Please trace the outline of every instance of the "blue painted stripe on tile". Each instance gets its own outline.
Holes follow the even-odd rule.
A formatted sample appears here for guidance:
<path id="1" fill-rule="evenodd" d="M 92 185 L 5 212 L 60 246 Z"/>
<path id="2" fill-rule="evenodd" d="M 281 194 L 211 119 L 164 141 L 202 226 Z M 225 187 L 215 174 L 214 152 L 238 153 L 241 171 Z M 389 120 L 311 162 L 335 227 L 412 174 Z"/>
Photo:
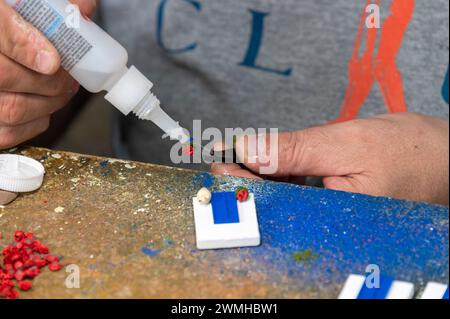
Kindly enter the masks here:
<path id="1" fill-rule="evenodd" d="M 236 196 L 234 192 L 221 192 L 219 193 L 213 193 L 212 196 L 211 201 L 213 213 L 214 221 L 215 224 L 221 224 L 238 223 L 240 222 L 237 204 Z"/>
<path id="2" fill-rule="evenodd" d="M 380 277 L 380 284 L 379 288 L 369 288 L 365 282 L 358 296 L 357 299 L 385 299 L 392 285 L 393 279 L 389 277 L 382 277 L 384 276 Z"/>

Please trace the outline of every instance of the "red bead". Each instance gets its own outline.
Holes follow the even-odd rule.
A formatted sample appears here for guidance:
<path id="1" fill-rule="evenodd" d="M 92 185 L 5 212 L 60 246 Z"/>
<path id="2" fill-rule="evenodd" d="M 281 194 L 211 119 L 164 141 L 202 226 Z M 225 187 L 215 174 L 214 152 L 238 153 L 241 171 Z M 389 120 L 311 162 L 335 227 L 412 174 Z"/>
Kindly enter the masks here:
<path id="1" fill-rule="evenodd" d="M 26 270 L 25 273 L 26 277 L 30 278 L 34 278 L 40 274 L 40 272 L 39 268 L 34 267 L 36 268 L 31 268 Z"/>
<path id="2" fill-rule="evenodd" d="M 41 268 L 45 267 L 48 263 L 46 260 L 42 259 L 39 260 L 35 263 L 36 267 Z"/>
<path id="3" fill-rule="evenodd" d="M 5 279 L 9 280 L 14 278 L 13 274 L 11 273 L 5 273 Z"/>
<path id="4" fill-rule="evenodd" d="M 248 190 L 244 188 L 239 188 L 236 194 L 237 199 L 239 202 L 243 202 L 247 200 L 249 195 L 249 194 Z"/>
<path id="5" fill-rule="evenodd" d="M 7 247 L 6 248 L 2 250 L 3 257 L 4 256 L 5 256 L 9 254 L 10 249 L 11 248 Z"/>
<path id="6" fill-rule="evenodd" d="M 195 153 L 195 149 L 193 145 L 188 145 L 183 148 L 183 153 L 186 155 L 193 156 Z"/>
<path id="7" fill-rule="evenodd" d="M 34 266 L 35 266 L 35 262 L 33 260 L 29 259 L 24 263 L 23 268 L 28 269 L 26 268 L 30 268 Z"/>
<path id="8" fill-rule="evenodd" d="M 6 281 L 5 279 L 2 283 L 3 286 L 8 287 L 12 287 L 10 288 L 14 287 L 14 284 L 12 280 L 8 279 Z"/>
<path id="9" fill-rule="evenodd" d="M 33 233 L 29 232 L 25 232 L 25 234 L 24 234 L 26 238 L 31 239 L 33 239 Z"/>
<path id="10" fill-rule="evenodd" d="M 22 268 L 23 266 L 23 262 L 19 261 L 16 261 L 14 264 L 14 269 L 17 270 Z"/>
<path id="11" fill-rule="evenodd" d="M 49 267 L 49 270 L 53 272 L 58 271 L 62 268 L 61 264 L 55 262 L 50 264 L 49 263 L 48 269 Z"/>
<path id="12" fill-rule="evenodd" d="M 38 247 L 38 249 L 39 253 L 44 254 L 48 254 L 49 252 L 49 250 L 47 246 L 43 244 L 40 244 Z"/>
<path id="13" fill-rule="evenodd" d="M 27 291 L 31 289 L 32 285 L 31 282 L 27 281 L 19 281 L 19 286 L 18 284 L 19 289 L 23 291 Z"/>
<path id="14" fill-rule="evenodd" d="M 14 234 L 14 239 L 16 242 L 20 242 L 25 236 L 24 232 L 19 230 L 17 230 Z"/>
<path id="15" fill-rule="evenodd" d="M 50 263 L 59 262 L 59 257 L 57 256 L 48 255 L 44 258 Z"/>
<path id="16" fill-rule="evenodd" d="M 24 279 L 26 275 L 26 272 L 20 270 L 16 272 L 14 276 L 16 280 L 20 281 Z"/>
<path id="17" fill-rule="evenodd" d="M 19 298 L 19 294 L 16 290 L 12 289 L 10 289 L 6 295 L 6 298 L 9 299 L 15 299 Z"/>

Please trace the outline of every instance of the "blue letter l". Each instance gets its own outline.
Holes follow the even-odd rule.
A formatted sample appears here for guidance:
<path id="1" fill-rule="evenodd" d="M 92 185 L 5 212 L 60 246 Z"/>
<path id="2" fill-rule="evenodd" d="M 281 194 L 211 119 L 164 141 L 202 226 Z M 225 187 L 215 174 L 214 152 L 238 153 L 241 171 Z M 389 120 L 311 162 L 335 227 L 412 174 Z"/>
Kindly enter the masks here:
<path id="1" fill-rule="evenodd" d="M 256 69 L 267 72 L 274 73 L 279 75 L 289 77 L 292 73 L 292 68 L 284 70 L 278 70 L 265 67 L 259 66 L 255 63 L 259 54 L 263 38 L 264 30 L 264 21 L 265 17 L 269 15 L 269 13 L 259 12 L 260 11 L 249 10 L 253 17 L 252 33 L 250 37 L 250 43 L 248 48 L 247 53 L 243 61 L 239 65 Z"/>

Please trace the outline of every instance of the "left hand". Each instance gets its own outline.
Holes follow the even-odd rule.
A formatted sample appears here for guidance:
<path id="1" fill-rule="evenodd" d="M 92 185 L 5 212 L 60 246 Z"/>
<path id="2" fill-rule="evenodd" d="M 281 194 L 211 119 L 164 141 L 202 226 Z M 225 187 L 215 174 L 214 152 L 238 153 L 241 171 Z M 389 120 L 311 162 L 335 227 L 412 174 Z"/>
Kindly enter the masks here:
<path id="1" fill-rule="evenodd" d="M 272 176 L 259 175 L 262 164 L 257 161 L 249 161 L 245 147 L 252 140 L 245 137 L 239 138 L 236 144 L 237 155 L 249 170 L 245 170 L 234 164 L 213 164 L 212 173 L 252 178 L 292 178 L 296 179 L 307 176 L 318 176 L 323 177 L 324 186 L 329 189 L 360 193 L 376 196 L 384 196 L 417 201 L 423 201 L 448 205 L 449 199 L 449 125 L 448 121 L 413 113 L 401 113 L 384 115 L 342 123 L 315 127 L 301 131 L 278 134 L 278 168 Z M 267 144 L 270 137 L 266 135 Z"/>

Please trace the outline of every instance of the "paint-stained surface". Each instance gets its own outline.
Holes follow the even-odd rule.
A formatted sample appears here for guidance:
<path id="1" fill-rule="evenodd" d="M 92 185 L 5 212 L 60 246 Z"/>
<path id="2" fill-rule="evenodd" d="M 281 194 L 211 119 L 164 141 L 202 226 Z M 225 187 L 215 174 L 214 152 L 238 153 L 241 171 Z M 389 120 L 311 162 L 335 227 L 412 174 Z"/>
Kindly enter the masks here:
<path id="1" fill-rule="evenodd" d="M 336 298 L 349 273 L 362 274 L 367 264 L 379 264 L 383 275 L 410 281 L 421 287 L 428 281 L 448 282 L 448 207 L 405 202 L 267 182 L 242 180 L 230 177 L 213 177 L 209 174 L 150 165 L 109 160 L 65 153 L 54 153 L 40 149 L 23 149 L 16 152 L 41 160 L 47 171 L 43 187 L 37 192 L 21 196 L 9 206 L 0 208 L 0 246 L 6 246 L 15 230 L 20 229 L 31 231 L 50 247 L 51 251 L 63 257 L 63 264 L 78 264 L 81 272 L 81 289 L 66 289 L 64 282 L 68 274 L 63 271 L 56 273 L 45 272 L 35 280 L 32 291 L 22 294 L 22 298 L 117 298 L 186 297 L 190 298 L 223 297 L 243 298 L 248 297 Z M 231 191 L 240 186 L 246 186 L 255 195 L 263 244 L 257 248 L 205 251 L 196 251 L 192 204 L 192 198 L 203 185 L 221 191 Z"/>

